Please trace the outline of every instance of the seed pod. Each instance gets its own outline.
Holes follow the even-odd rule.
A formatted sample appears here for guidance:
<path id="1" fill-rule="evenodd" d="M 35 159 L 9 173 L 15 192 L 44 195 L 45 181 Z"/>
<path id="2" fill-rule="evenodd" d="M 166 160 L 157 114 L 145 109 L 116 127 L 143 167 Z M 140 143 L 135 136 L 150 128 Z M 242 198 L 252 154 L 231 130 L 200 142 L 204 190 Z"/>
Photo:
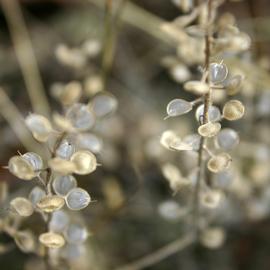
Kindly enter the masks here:
<path id="1" fill-rule="evenodd" d="M 34 210 L 32 204 L 28 199 L 22 197 L 18 197 L 14 199 L 10 202 L 10 204 L 11 208 L 19 215 L 23 217 L 27 217 L 32 215 Z"/>
<path id="2" fill-rule="evenodd" d="M 210 208 L 216 208 L 219 204 L 222 198 L 222 193 L 220 191 L 214 190 L 209 190 L 202 194 L 201 201 L 203 206 Z"/>
<path id="3" fill-rule="evenodd" d="M 26 252 L 30 252 L 34 251 L 35 247 L 35 241 L 33 233 L 30 231 L 26 230 L 24 231 L 19 231 L 15 233 L 14 238 L 16 244 L 21 251 Z"/>
<path id="4" fill-rule="evenodd" d="M 221 153 L 215 156 L 211 157 L 207 164 L 207 167 L 210 171 L 214 173 L 218 173 L 223 171 L 227 169 L 230 165 L 232 160 L 230 155 L 227 153 Z"/>
<path id="5" fill-rule="evenodd" d="M 178 138 L 176 139 L 175 139 L 170 143 L 169 148 L 170 150 L 179 151 L 189 151 L 193 150 L 193 148 L 191 144 L 188 144 L 180 140 L 182 139 Z"/>
<path id="6" fill-rule="evenodd" d="M 49 160 L 48 164 L 49 166 L 53 171 L 58 173 L 62 175 L 68 175 L 73 173 L 76 169 L 75 165 L 73 162 L 63 159 L 57 157 L 50 160 Z"/>
<path id="7" fill-rule="evenodd" d="M 191 75 L 190 71 L 189 70 L 184 64 L 178 63 L 176 64 L 175 64 L 171 67 L 170 68 L 170 74 L 171 76 L 176 82 L 181 83 L 182 83 L 190 79 Z"/>
<path id="8" fill-rule="evenodd" d="M 70 120 L 63 116 L 57 113 L 54 113 L 52 117 L 53 119 L 53 121 L 58 128 L 63 131 L 68 132 L 73 132 L 74 130 L 74 128 Z"/>
<path id="9" fill-rule="evenodd" d="M 23 157 L 23 158 L 29 162 L 32 166 L 34 170 L 34 171 L 38 171 L 42 169 L 43 167 L 43 163 L 42 158 L 37 154 L 32 152 L 28 152 L 21 156 Z"/>
<path id="10" fill-rule="evenodd" d="M 65 245 L 65 241 L 62 235 L 57 233 L 49 232 L 45 233 L 44 233 L 39 236 L 39 241 L 44 245 L 49 248 L 60 248 Z"/>
<path id="11" fill-rule="evenodd" d="M 68 160 L 75 151 L 75 145 L 70 142 L 69 141 L 65 139 L 66 140 L 63 140 L 59 146 L 56 151 L 56 155 L 61 158 L 64 159 Z"/>
<path id="12" fill-rule="evenodd" d="M 102 78 L 98 75 L 92 75 L 92 76 L 87 78 L 84 83 L 84 87 L 86 95 L 90 97 L 91 97 L 102 91 L 104 87 L 103 85 Z"/>
<path id="13" fill-rule="evenodd" d="M 222 63 L 211 63 L 210 66 L 210 78 L 211 82 L 215 84 L 223 82 L 226 78 L 228 74 L 228 69 L 226 65 Z"/>
<path id="14" fill-rule="evenodd" d="M 240 101 L 236 100 L 230 100 L 224 105 L 223 110 L 223 117 L 228 120 L 232 121 L 237 120 L 243 117 L 245 111 L 245 107 L 244 106 Z"/>
<path id="15" fill-rule="evenodd" d="M 97 164 L 96 158 L 94 154 L 93 155 L 90 151 L 82 150 L 81 150 L 76 152 L 71 156 L 71 163 L 72 161 L 75 166 L 75 170 L 74 171 L 76 174 L 85 175 L 90 173 L 96 170 Z"/>
<path id="16" fill-rule="evenodd" d="M 161 136 L 160 143 L 161 145 L 170 150 L 170 146 L 172 142 L 176 140 L 176 139 L 179 140 L 179 139 L 173 131 L 169 130 L 165 131 L 164 131 Z"/>
<path id="17" fill-rule="evenodd" d="M 91 101 L 89 104 L 89 108 L 93 110 L 94 114 L 98 117 L 103 117 L 112 113 L 117 109 L 118 103 L 116 98 L 111 94 L 107 92 L 101 92 L 103 93 L 98 93 Z"/>
<path id="18" fill-rule="evenodd" d="M 239 137 L 238 133 L 234 130 L 229 128 L 225 128 L 220 131 L 216 138 L 216 142 L 218 146 L 219 147 L 225 150 L 231 150 L 239 144 Z"/>
<path id="19" fill-rule="evenodd" d="M 200 81 L 189 81 L 184 84 L 184 89 L 189 92 L 191 92 L 198 95 L 203 95 L 209 92 L 209 88 L 208 84 L 205 83 Z"/>
<path id="20" fill-rule="evenodd" d="M 186 113 L 187 113 L 192 110 L 192 104 L 189 102 L 185 100 L 181 99 L 175 99 L 171 101 L 170 101 L 168 105 L 167 106 L 167 117 L 173 117 L 182 115 Z"/>
<path id="21" fill-rule="evenodd" d="M 241 84 L 243 80 L 243 76 L 239 75 L 236 75 L 234 76 L 228 80 L 228 81 L 225 85 L 227 94 L 230 95 L 234 95 L 238 93 L 240 89 Z"/>
<path id="22" fill-rule="evenodd" d="M 45 190 L 44 190 L 38 186 L 35 186 L 31 191 L 29 195 L 29 199 L 32 203 L 35 207 L 39 201 L 46 196 L 46 194 Z"/>
<path id="23" fill-rule="evenodd" d="M 28 160 L 27 160 L 21 156 L 14 156 L 9 160 L 8 167 L 10 172 L 17 177 L 24 180 L 29 180 L 33 179 L 36 175 L 34 169 Z"/>
<path id="24" fill-rule="evenodd" d="M 67 227 L 70 220 L 69 215 L 68 217 L 67 213 L 62 210 L 59 210 L 54 212 L 53 211 L 49 225 L 50 230 L 56 232 L 61 232 Z"/>
<path id="25" fill-rule="evenodd" d="M 52 212 L 60 209 L 64 206 L 65 202 L 65 201 L 63 198 L 56 195 L 50 195 L 52 196 L 47 196 L 43 198 L 37 203 L 37 207 L 41 210 L 47 213 L 51 213 Z"/>
<path id="26" fill-rule="evenodd" d="M 173 200 L 166 200 L 158 205 L 158 212 L 161 217 L 165 219 L 170 221 L 174 221 L 178 220 L 184 216 L 188 213 L 188 208 L 186 207 L 180 207 L 179 203 Z"/>
<path id="27" fill-rule="evenodd" d="M 80 210 L 86 207 L 87 207 L 91 200 L 90 196 L 88 193 L 88 192 L 81 188 L 74 188 L 68 193 L 65 199 L 66 201 L 67 206 L 72 210 Z"/>
<path id="28" fill-rule="evenodd" d="M 59 99 L 64 106 L 69 106 L 77 102 L 80 98 L 82 94 L 82 87 L 80 83 L 76 81 L 71 81 L 73 82 L 70 82 L 66 85 L 63 88 L 59 97 Z"/>
<path id="29" fill-rule="evenodd" d="M 219 123 L 215 123 L 209 122 L 207 123 L 200 126 L 199 125 L 198 132 L 202 137 L 207 137 L 209 138 L 215 136 L 219 132 L 221 128 L 221 124 Z"/>
<path id="30" fill-rule="evenodd" d="M 197 151 L 199 150 L 201 137 L 197 134 L 191 134 L 189 135 L 188 135 L 183 138 L 183 142 L 191 146 L 192 148 L 192 150 Z"/>
<path id="31" fill-rule="evenodd" d="M 211 249 L 215 249 L 221 247 L 223 244 L 225 240 L 225 232 L 223 228 L 219 227 L 210 227 L 203 231 L 200 237 L 200 242 L 206 247 Z"/>
<path id="32" fill-rule="evenodd" d="M 76 139 L 76 144 L 79 149 L 83 149 L 91 151 L 93 153 L 100 153 L 103 147 L 103 143 L 101 139 L 95 135 L 91 133 L 85 133 L 83 134 L 78 134 L 78 135 Z"/>
<path id="33" fill-rule="evenodd" d="M 25 120 L 27 127 L 29 128 L 33 135 L 35 139 L 41 142 L 46 142 L 49 136 L 52 131 L 52 126 L 49 120 L 45 117 L 41 115 L 35 114 L 30 114 Z"/>
<path id="34" fill-rule="evenodd" d="M 220 120 L 221 118 L 221 114 L 219 108 L 215 106 L 211 105 L 209 108 L 208 113 L 210 123 L 211 122 L 216 122 Z M 204 113 L 204 105 L 202 104 L 196 109 L 196 113 L 195 113 L 197 121 L 199 121 L 200 122 L 202 117 Z"/>
<path id="35" fill-rule="evenodd" d="M 75 178 L 73 176 L 69 175 L 65 176 L 60 176 L 56 177 L 53 181 L 53 188 L 56 194 L 60 196 L 66 196 L 69 191 L 77 186 L 77 182 Z"/>
<path id="36" fill-rule="evenodd" d="M 68 243 L 75 244 L 81 244 L 86 241 L 86 240 L 88 236 L 88 232 L 85 226 L 81 225 L 82 224 L 71 223 L 67 228 L 65 232 L 65 237 Z"/>

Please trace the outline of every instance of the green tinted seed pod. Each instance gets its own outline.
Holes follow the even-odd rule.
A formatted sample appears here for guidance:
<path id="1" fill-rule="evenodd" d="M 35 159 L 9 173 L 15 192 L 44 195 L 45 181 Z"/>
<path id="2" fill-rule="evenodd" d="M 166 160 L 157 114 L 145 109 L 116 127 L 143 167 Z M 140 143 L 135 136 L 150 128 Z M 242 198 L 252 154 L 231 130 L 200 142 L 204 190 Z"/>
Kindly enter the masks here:
<path id="1" fill-rule="evenodd" d="M 232 160 L 230 155 L 227 153 L 221 153 L 215 156 L 211 157 L 207 164 L 207 168 L 212 172 L 214 173 L 218 173 L 223 171 L 227 169 L 230 165 Z"/>
<path id="2" fill-rule="evenodd" d="M 10 202 L 11 209 L 19 215 L 23 217 L 27 217 L 33 214 L 34 209 L 33 208 L 32 203 L 27 199 L 22 197 L 18 197 L 14 199 Z"/>
<path id="3" fill-rule="evenodd" d="M 64 206 L 65 202 L 65 201 L 62 197 L 55 195 L 51 195 L 53 196 L 47 196 L 43 198 L 37 203 L 37 207 L 41 210 L 47 213 L 51 213 L 52 212 L 60 209 Z"/>
<path id="4" fill-rule="evenodd" d="M 49 248 L 61 248 L 65 243 L 64 237 L 60 234 L 51 232 L 46 232 L 48 233 L 44 233 L 39 236 L 39 241 L 44 245 Z"/>
<path id="5" fill-rule="evenodd" d="M 228 120 L 231 121 L 237 120 L 243 117 L 245 111 L 245 107 L 244 106 L 240 101 L 236 100 L 230 100 L 224 105 L 223 110 L 223 117 Z"/>
<path id="6" fill-rule="evenodd" d="M 206 137 L 212 137 L 216 135 L 217 135 L 221 128 L 221 124 L 219 123 L 215 123 L 209 122 L 207 123 L 202 125 L 198 128 L 198 132 L 201 136 Z"/>

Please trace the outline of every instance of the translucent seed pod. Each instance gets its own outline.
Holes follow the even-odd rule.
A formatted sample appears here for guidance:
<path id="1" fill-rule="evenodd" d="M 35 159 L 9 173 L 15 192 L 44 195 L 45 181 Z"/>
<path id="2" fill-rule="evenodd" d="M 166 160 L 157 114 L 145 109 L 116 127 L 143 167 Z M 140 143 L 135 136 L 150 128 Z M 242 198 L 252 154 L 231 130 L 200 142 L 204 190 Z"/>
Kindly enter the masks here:
<path id="1" fill-rule="evenodd" d="M 62 175 L 68 175 L 73 173 L 76 169 L 75 165 L 73 162 L 63 159 L 57 157 L 50 160 L 49 160 L 48 164 L 49 166 L 53 171 Z"/>
<path id="2" fill-rule="evenodd" d="M 70 220 L 68 215 L 67 214 L 67 213 L 62 210 L 60 210 L 53 212 L 49 223 L 49 225 L 50 231 L 57 232 L 63 232 L 65 228 L 67 228 L 68 225 Z"/>
<path id="3" fill-rule="evenodd" d="M 91 133 L 86 133 L 82 134 L 79 134 L 76 138 L 77 149 L 83 149 L 88 150 L 95 154 L 100 153 L 103 147 L 103 142 L 100 138 L 95 135 Z"/>
<path id="4" fill-rule="evenodd" d="M 216 122 L 220 120 L 221 120 L 221 114 L 219 108 L 215 106 L 211 105 L 209 108 L 208 113 L 210 123 L 211 122 Z M 202 104 L 196 109 L 196 113 L 195 113 L 197 121 L 201 121 L 204 113 L 204 105 Z"/>
<path id="5" fill-rule="evenodd" d="M 222 246 L 225 240 L 225 232 L 223 228 L 219 227 L 211 227 L 202 231 L 200 238 L 200 241 L 202 245 L 208 248 L 212 249 L 216 249 Z"/>
<path id="6" fill-rule="evenodd" d="M 86 249 L 84 245 L 68 244 L 66 244 L 61 250 L 61 257 L 65 258 L 63 259 L 70 261 L 68 262 L 76 261 L 83 256 L 85 256 L 86 252 Z"/>
<path id="7" fill-rule="evenodd" d="M 203 137 L 207 137 L 209 138 L 217 135 L 221 128 L 221 124 L 216 122 L 215 123 L 211 122 L 208 122 L 208 123 L 201 125 L 198 129 L 198 133 Z"/>
<path id="8" fill-rule="evenodd" d="M 77 182 L 75 178 L 71 175 L 66 175 L 68 176 L 57 176 L 53 181 L 52 185 L 54 190 L 57 195 L 62 196 L 66 196 L 69 191 L 74 188 L 77 187 Z"/>
<path id="9" fill-rule="evenodd" d="M 49 248 L 60 248 L 65 245 L 65 240 L 63 236 L 60 234 L 51 232 L 47 232 L 42 234 L 39 236 L 39 241 L 45 246 Z"/>
<path id="10" fill-rule="evenodd" d="M 81 49 L 84 54 L 88 57 L 92 58 L 95 57 L 101 52 L 102 48 L 101 44 L 98 40 L 94 39 L 88 39 L 90 40 L 86 40 L 82 45 Z"/>
<path id="11" fill-rule="evenodd" d="M 74 223 L 70 223 L 65 232 L 65 237 L 68 243 L 73 244 L 81 244 L 86 241 L 86 240 L 88 236 L 88 232 L 86 227 L 80 224 Z"/>
<path id="12" fill-rule="evenodd" d="M 230 100 L 224 105 L 223 110 L 223 117 L 228 120 L 231 121 L 237 120 L 242 118 L 244 114 L 245 110 L 245 108 L 243 104 L 240 101 L 236 100 Z"/>
<path id="13" fill-rule="evenodd" d="M 29 199 L 32 203 L 35 207 L 39 201 L 46 196 L 46 194 L 45 190 L 44 190 L 38 186 L 35 186 L 31 191 L 29 195 Z"/>
<path id="14" fill-rule="evenodd" d="M 75 170 L 74 171 L 76 174 L 85 175 L 90 173 L 96 170 L 97 164 L 96 156 L 89 151 L 83 150 L 81 150 L 76 152 L 71 156 L 71 163 L 72 161 L 75 166 Z"/>
<path id="15" fill-rule="evenodd" d="M 226 129 L 222 129 L 218 134 L 216 138 L 216 142 L 217 146 L 223 149 L 228 151 L 234 149 L 239 143 L 239 137 L 238 133 L 234 130 L 229 128 L 224 128 Z"/>
<path id="16" fill-rule="evenodd" d="M 70 82 L 64 86 L 59 97 L 59 99 L 64 106 L 69 106 L 79 101 L 80 98 L 82 94 L 82 87 L 80 83 L 76 81 L 71 81 L 73 82 Z"/>
<path id="17" fill-rule="evenodd" d="M 27 217 L 32 215 L 34 211 L 34 209 L 31 202 L 27 199 L 22 197 L 18 197 L 14 199 L 10 202 L 11 209 L 19 215 L 23 217 Z"/>
<path id="18" fill-rule="evenodd" d="M 226 170 L 219 173 L 214 174 L 213 177 L 213 186 L 222 189 L 226 189 L 230 187 L 234 181 L 235 176 L 233 172 L 230 170 Z"/>
<path id="19" fill-rule="evenodd" d="M 173 131 L 169 130 L 165 131 L 164 131 L 161 136 L 160 143 L 161 145 L 170 150 L 170 146 L 173 141 L 178 140 L 179 140 L 179 139 Z"/>
<path id="20" fill-rule="evenodd" d="M 185 207 L 180 207 L 178 203 L 176 201 L 170 200 L 166 200 L 158 205 L 158 212 L 161 217 L 167 220 L 172 221 L 176 221 L 178 220 L 188 213 L 188 209 Z"/>
<path id="21" fill-rule="evenodd" d="M 43 162 L 41 157 L 37 154 L 32 152 L 28 152 L 21 156 L 25 159 L 31 164 L 34 170 L 34 171 L 38 171 L 42 170 L 43 166 Z"/>
<path id="22" fill-rule="evenodd" d="M 210 74 L 209 72 L 211 82 L 215 84 L 217 84 L 223 82 L 226 78 L 228 74 L 228 69 L 226 65 L 222 63 L 211 63 L 210 66 Z"/>
<path id="23" fill-rule="evenodd" d="M 192 148 L 192 150 L 197 151 L 199 150 L 201 137 L 197 134 L 191 134 L 189 135 L 188 135 L 183 138 L 183 142 L 191 146 Z"/>
<path id="24" fill-rule="evenodd" d="M 37 207 L 41 210 L 47 213 L 51 213 L 52 212 L 60 209 L 64 206 L 65 202 L 65 201 L 62 197 L 55 195 L 50 195 L 43 198 L 37 203 Z"/>
<path id="25" fill-rule="evenodd" d="M 8 167 L 10 172 L 17 177 L 24 180 L 32 180 L 36 175 L 36 174 L 33 167 L 30 162 L 21 156 L 14 156 L 9 160 Z"/>
<path id="26" fill-rule="evenodd" d="M 218 173 L 223 171 L 229 168 L 230 165 L 232 160 L 231 156 L 227 153 L 221 153 L 217 155 L 210 158 L 207 164 L 207 168 L 212 172 L 214 173 Z"/>
<path id="27" fill-rule="evenodd" d="M 193 150 L 193 146 L 182 141 L 180 140 L 182 139 L 178 138 L 173 140 L 172 141 L 169 146 L 170 151 L 171 150 L 178 151 L 189 151 Z"/>
<path id="28" fill-rule="evenodd" d="M 217 208 L 219 205 L 221 201 L 222 197 L 222 193 L 220 191 L 216 190 L 209 190 L 205 192 L 201 195 L 201 202 L 204 207 L 211 208 Z"/>
<path id="29" fill-rule="evenodd" d="M 184 84 L 184 89 L 189 92 L 191 92 L 198 95 L 203 95 L 209 92 L 209 88 L 208 84 L 200 81 L 189 81 Z"/>
<path id="30" fill-rule="evenodd" d="M 181 99 L 175 99 L 171 101 L 170 101 L 168 105 L 167 106 L 167 113 L 168 117 L 173 117 L 182 115 L 187 113 L 192 110 L 192 104 L 189 102 L 185 100 Z"/>
<path id="31" fill-rule="evenodd" d="M 90 196 L 87 191 L 81 188 L 74 188 L 68 193 L 65 199 L 66 201 L 66 203 L 69 209 L 74 210 L 80 210 L 86 207 L 87 207 L 91 200 Z"/>
<path id="32" fill-rule="evenodd" d="M 26 117 L 25 122 L 28 128 L 29 128 L 33 135 L 35 139 L 41 142 L 46 142 L 49 136 L 52 131 L 52 126 L 49 120 L 45 117 L 41 115 L 35 114 L 30 114 L 30 115 Z"/>
<path id="33" fill-rule="evenodd" d="M 103 92 L 98 94 L 90 101 L 89 106 L 93 111 L 94 113 L 97 117 L 103 117 L 112 113 L 115 111 L 116 111 L 118 104 L 117 99 L 111 94 L 106 92 Z"/>
<path id="34" fill-rule="evenodd" d="M 95 122 L 95 117 L 93 113 L 86 105 L 78 103 L 77 103 L 73 105 L 67 110 L 66 117 L 72 124 L 75 129 L 77 129 L 81 131 L 85 131 L 90 129 L 94 126 Z"/>
<path id="35" fill-rule="evenodd" d="M 227 94 L 230 95 L 234 95 L 238 93 L 239 91 L 244 77 L 240 75 L 236 75 L 232 77 L 226 82 L 226 84 L 225 85 Z"/>
<path id="36" fill-rule="evenodd" d="M 24 252 L 28 253 L 29 252 L 33 252 L 35 249 L 35 245 L 36 247 L 34 236 L 32 232 L 28 230 L 24 230 L 26 231 L 20 231 L 16 232 L 14 236 L 14 240 L 19 249 Z"/>
<path id="37" fill-rule="evenodd" d="M 56 151 L 56 155 L 59 157 L 63 159 L 67 159 L 68 160 L 75 151 L 75 145 L 70 142 L 69 141 L 65 139 L 66 140 L 63 140 L 59 146 Z"/>

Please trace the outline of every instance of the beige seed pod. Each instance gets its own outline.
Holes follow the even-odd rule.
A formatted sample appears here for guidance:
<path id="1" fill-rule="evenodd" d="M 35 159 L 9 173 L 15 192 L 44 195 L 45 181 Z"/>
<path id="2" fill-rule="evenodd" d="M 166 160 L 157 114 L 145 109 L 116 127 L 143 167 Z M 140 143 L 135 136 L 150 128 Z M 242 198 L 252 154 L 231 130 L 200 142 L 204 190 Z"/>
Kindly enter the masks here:
<path id="1" fill-rule="evenodd" d="M 97 164 L 96 158 L 94 154 L 93 155 L 90 151 L 82 150 L 74 153 L 71 157 L 71 163 L 72 161 L 75 166 L 75 170 L 73 171 L 77 174 L 83 175 L 88 174 L 96 170 Z"/>
<path id="2" fill-rule="evenodd" d="M 232 121 L 237 120 L 243 117 L 245 111 L 245 107 L 244 106 L 240 101 L 236 100 L 230 100 L 224 105 L 223 110 L 223 117 L 228 120 Z"/>
<path id="3" fill-rule="evenodd" d="M 103 85 L 102 78 L 98 75 L 94 75 L 92 76 L 87 78 L 84 83 L 84 90 L 87 96 L 91 97 L 102 91 L 104 87 Z"/>
<path id="4" fill-rule="evenodd" d="M 212 227 L 205 229 L 201 234 L 200 238 L 200 242 L 206 247 L 211 249 L 215 249 L 221 247 L 223 244 L 225 240 L 225 232 L 223 228 L 219 227 Z"/>
<path id="5" fill-rule="evenodd" d="M 75 164 L 71 161 L 65 160 L 57 157 L 50 160 L 49 160 L 48 164 L 49 166 L 53 171 L 58 173 L 62 175 L 66 175 L 71 174 L 74 172 L 75 172 L 76 168 Z"/>
<path id="6" fill-rule="evenodd" d="M 208 208 L 216 208 L 219 204 L 222 198 L 222 194 L 223 195 L 220 191 L 216 190 L 209 190 L 205 192 L 204 192 L 201 197 L 201 201 L 202 205 Z"/>
<path id="7" fill-rule="evenodd" d="M 195 94 L 201 95 L 205 94 L 209 92 L 209 88 L 208 84 L 205 83 L 200 81 L 189 81 L 184 84 L 184 89 L 189 92 L 191 92 Z"/>
<path id="8" fill-rule="evenodd" d="M 19 231 L 15 233 L 14 238 L 15 242 L 19 249 L 23 251 L 24 252 L 31 252 L 35 250 L 35 247 L 36 245 L 33 233 L 31 231 L 25 230 L 27 231 Z"/>
<path id="9" fill-rule="evenodd" d="M 214 173 L 218 173 L 223 171 L 227 169 L 230 165 L 232 160 L 231 156 L 227 153 L 224 152 L 210 158 L 207 164 L 207 167 L 210 171 Z"/>
<path id="10" fill-rule="evenodd" d="M 244 76 L 240 75 L 236 75 L 234 76 L 230 79 L 226 85 L 226 91 L 228 95 L 234 95 L 238 93 L 241 87 L 242 82 L 244 78 Z"/>
<path id="11" fill-rule="evenodd" d="M 13 210 L 19 215 L 23 217 L 27 217 L 32 215 L 34 211 L 34 209 L 31 202 L 27 199 L 22 197 L 18 197 L 14 199 L 10 202 L 11 209 Z"/>
<path id="12" fill-rule="evenodd" d="M 202 125 L 198 128 L 198 132 L 201 136 L 206 137 L 210 137 L 208 138 L 215 136 L 219 132 L 221 128 L 221 124 L 219 123 L 215 123 L 209 122 L 207 123 Z"/>
<path id="13" fill-rule="evenodd" d="M 65 240 L 63 236 L 60 234 L 51 232 L 47 232 L 42 234 L 39 236 L 39 241 L 44 245 L 49 248 L 60 248 L 65 245 Z"/>
<path id="14" fill-rule="evenodd" d="M 73 104 L 77 102 L 80 98 L 82 94 L 82 87 L 80 83 L 76 81 L 71 81 L 73 82 L 70 82 L 66 85 L 64 87 L 59 97 L 59 99 L 63 105 L 68 106 Z"/>
<path id="15" fill-rule="evenodd" d="M 17 177 L 24 180 L 29 180 L 33 179 L 36 175 L 34 169 L 28 160 L 25 159 L 21 156 L 14 156 L 9 160 L 8 167 L 10 172 Z"/>
<path id="16" fill-rule="evenodd" d="M 170 130 L 166 130 L 168 131 L 164 131 L 161 136 L 160 140 L 160 144 L 166 148 L 170 150 L 170 146 L 172 142 L 176 140 L 180 140 L 180 138 L 178 138 L 174 132 Z"/>
<path id="17" fill-rule="evenodd" d="M 57 113 L 54 113 L 52 117 L 53 119 L 53 121 L 57 127 L 61 130 L 66 132 L 70 132 L 74 131 L 74 129 L 72 123 L 65 117 Z"/>
<path id="18" fill-rule="evenodd" d="M 62 197 L 55 195 L 50 195 L 52 196 L 47 196 L 43 198 L 37 203 L 37 207 L 41 210 L 47 213 L 51 213 L 52 212 L 60 209 L 64 206 L 65 202 L 65 201 Z"/>

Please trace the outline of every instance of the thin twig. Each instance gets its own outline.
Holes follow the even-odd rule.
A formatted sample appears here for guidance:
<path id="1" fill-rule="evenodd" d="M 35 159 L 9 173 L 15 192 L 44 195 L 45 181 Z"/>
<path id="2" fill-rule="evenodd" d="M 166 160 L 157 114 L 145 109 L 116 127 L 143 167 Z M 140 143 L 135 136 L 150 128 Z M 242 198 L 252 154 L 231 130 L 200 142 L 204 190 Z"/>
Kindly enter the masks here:
<path id="1" fill-rule="evenodd" d="M 31 43 L 29 34 L 26 27 L 21 9 L 18 0 L 1 0 L 2 7 L 7 21 L 13 43 L 16 55 L 21 69 L 28 93 L 34 112 L 42 114 L 48 117 L 50 109 L 49 105 L 44 89 L 39 71 L 38 66 Z"/>

